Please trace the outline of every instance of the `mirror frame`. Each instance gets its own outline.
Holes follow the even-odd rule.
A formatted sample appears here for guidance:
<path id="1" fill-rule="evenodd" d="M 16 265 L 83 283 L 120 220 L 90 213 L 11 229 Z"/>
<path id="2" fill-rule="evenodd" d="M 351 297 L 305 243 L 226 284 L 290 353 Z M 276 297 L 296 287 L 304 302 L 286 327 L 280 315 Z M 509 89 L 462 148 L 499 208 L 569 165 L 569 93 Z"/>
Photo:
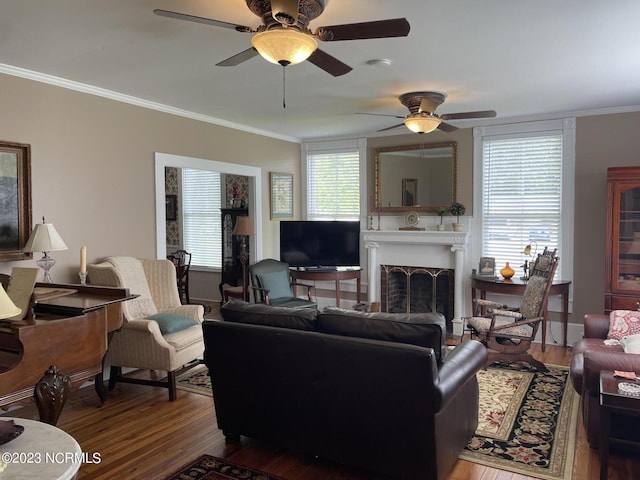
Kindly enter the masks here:
<path id="1" fill-rule="evenodd" d="M 441 207 L 449 208 L 449 206 L 457 201 L 456 191 L 457 177 L 457 142 L 440 142 L 436 143 L 416 144 L 377 148 L 375 150 L 375 190 L 374 188 L 375 200 L 371 210 L 377 210 L 381 196 L 381 173 L 380 158 L 382 153 L 397 152 L 411 150 L 424 150 L 448 147 L 452 147 L 452 186 L 451 184 L 452 199 L 451 203 L 447 205 L 431 205 L 409 206 L 380 206 L 380 212 L 406 212 L 410 211 L 423 212 L 436 212 Z"/>

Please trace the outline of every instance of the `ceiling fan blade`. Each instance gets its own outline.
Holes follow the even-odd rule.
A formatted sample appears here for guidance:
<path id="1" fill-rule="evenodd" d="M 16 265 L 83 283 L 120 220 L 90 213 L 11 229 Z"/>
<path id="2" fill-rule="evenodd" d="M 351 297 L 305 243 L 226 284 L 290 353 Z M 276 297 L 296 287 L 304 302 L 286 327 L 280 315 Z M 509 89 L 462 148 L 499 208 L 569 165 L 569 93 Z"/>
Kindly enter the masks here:
<path id="1" fill-rule="evenodd" d="M 385 20 L 357 23 L 318 27 L 313 34 L 323 41 L 336 41 L 366 39 L 396 37 L 407 36 L 410 29 L 410 25 L 406 18 L 399 18 Z"/>
<path id="2" fill-rule="evenodd" d="M 458 127 L 448 124 L 444 122 L 441 122 L 437 128 L 438 129 L 440 130 L 448 133 L 451 132 L 458 130 Z"/>
<path id="3" fill-rule="evenodd" d="M 384 129 L 377 130 L 378 132 L 387 131 L 392 129 L 397 128 L 401 126 L 404 126 L 404 123 L 399 123 L 401 124 L 394 125 L 390 127 L 382 128 Z"/>
<path id="4" fill-rule="evenodd" d="M 286 25 L 294 25 L 298 22 L 299 10 L 299 0 L 271 0 L 271 10 L 273 18 L 280 23 Z"/>
<path id="5" fill-rule="evenodd" d="M 457 113 L 443 114 L 439 117 L 445 120 L 459 119 L 482 118 L 491 118 L 496 117 L 497 113 L 493 110 L 488 110 L 484 111 L 467 112 Z"/>
<path id="6" fill-rule="evenodd" d="M 351 71 L 352 68 L 334 57 L 319 49 L 316 49 L 308 59 L 308 61 L 335 77 L 343 75 Z"/>
<path id="7" fill-rule="evenodd" d="M 153 13 L 160 16 L 177 19 L 225 28 L 232 29 L 241 32 L 252 32 L 256 30 L 253 28 L 212 19 L 186 14 L 160 9 L 154 9 Z"/>
<path id="8" fill-rule="evenodd" d="M 217 66 L 235 66 L 248 60 L 258 55 L 258 51 L 252 47 L 239 53 L 220 62 L 215 65 Z"/>
<path id="9" fill-rule="evenodd" d="M 362 112 L 356 112 L 356 114 L 363 115 L 382 116 L 387 117 L 391 117 L 396 118 L 403 119 L 406 117 L 404 116 L 397 115 L 383 114 L 370 113 Z"/>

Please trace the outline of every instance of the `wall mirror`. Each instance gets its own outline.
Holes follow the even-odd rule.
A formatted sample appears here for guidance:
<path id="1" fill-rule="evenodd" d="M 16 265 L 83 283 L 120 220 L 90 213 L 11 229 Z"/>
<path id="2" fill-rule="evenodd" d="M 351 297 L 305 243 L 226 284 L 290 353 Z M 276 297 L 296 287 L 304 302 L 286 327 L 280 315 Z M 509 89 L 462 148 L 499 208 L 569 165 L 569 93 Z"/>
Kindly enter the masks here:
<path id="1" fill-rule="evenodd" d="M 387 147 L 375 149 L 375 210 L 379 205 L 382 212 L 404 212 L 408 211 L 435 212 L 440 206 L 448 207 L 456 201 L 456 142 L 442 142 L 438 143 Z"/>

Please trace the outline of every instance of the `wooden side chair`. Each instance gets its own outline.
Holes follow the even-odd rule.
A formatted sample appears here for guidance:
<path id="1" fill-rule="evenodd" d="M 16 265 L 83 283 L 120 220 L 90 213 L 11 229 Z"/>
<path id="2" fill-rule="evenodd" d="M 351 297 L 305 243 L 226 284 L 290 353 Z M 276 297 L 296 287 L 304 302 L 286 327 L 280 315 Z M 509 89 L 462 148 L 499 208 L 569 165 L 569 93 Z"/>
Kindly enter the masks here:
<path id="1" fill-rule="evenodd" d="M 520 307 L 516 309 L 510 309 L 506 306 L 492 301 L 479 299 L 474 301 L 474 316 L 467 319 L 467 328 L 485 344 L 488 350 L 488 365 L 498 360 L 517 361 L 524 361 L 534 366 L 540 371 L 546 372 L 547 368 L 539 361 L 533 358 L 528 351 L 537 333 L 540 324 L 544 319 L 549 293 L 558 263 L 559 259 L 556 255 L 556 250 L 549 250 L 545 248 L 544 252 L 538 255 L 531 269 L 530 277 L 525 288 Z"/>
<path id="2" fill-rule="evenodd" d="M 176 276 L 179 295 L 182 304 L 190 304 L 189 287 L 189 274 L 191 259 L 191 254 L 185 250 L 182 249 L 166 256 L 176 266 Z"/>

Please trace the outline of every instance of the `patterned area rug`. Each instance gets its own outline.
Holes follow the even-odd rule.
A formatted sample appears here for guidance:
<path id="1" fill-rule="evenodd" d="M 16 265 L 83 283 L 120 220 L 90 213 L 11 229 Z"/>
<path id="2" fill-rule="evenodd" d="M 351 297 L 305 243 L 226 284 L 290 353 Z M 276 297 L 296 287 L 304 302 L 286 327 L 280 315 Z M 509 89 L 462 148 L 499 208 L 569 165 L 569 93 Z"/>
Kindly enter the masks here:
<path id="1" fill-rule="evenodd" d="M 195 367 L 186 373 L 176 378 L 176 387 L 179 389 L 212 397 L 211 381 L 209 376 L 207 367 L 203 365 L 201 366 Z"/>
<path id="2" fill-rule="evenodd" d="M 216 457 L 208 455 L 204 455 L 170 475 L 166 480 L 233 480 L 237 479 L 246 480 L 282 480 L 281 478 L 262 472 L 244 467 Z"/>
<path id="3" fill-rule="evenodd" d="M 569 368 L 549 365 L 549 373 L 539 373 L 529 365 L 522 363 L 496 363 L 478 373 L 480 393 L 479 423 L 476 434 L 459 457 L 464 460 L 545 480 L 571 479 L 572 473 L 579 398 L 569 383 Z"/>

